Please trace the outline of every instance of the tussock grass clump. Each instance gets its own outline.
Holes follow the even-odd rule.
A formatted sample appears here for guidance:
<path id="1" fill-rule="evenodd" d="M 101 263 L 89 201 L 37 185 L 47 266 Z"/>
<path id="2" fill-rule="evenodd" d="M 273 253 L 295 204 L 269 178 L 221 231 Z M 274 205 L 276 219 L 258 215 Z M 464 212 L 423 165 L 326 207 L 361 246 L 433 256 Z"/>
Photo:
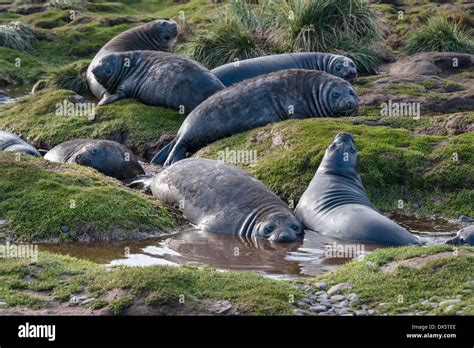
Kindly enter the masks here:
<path id="1" fill-rule="evenodd" d="M 87 83 L 85 77 L 85 75 L 89 61 L 87 60 L 83 60 L 70 64 L 62 68 L 57 71 L 53 72 L 50 79 L 51 85 L 58 89 L 64 89 L 71 90 L 81 95 L 87 94 L 89 91 Z"/>
<path id="2" fill-rule="evenodd" d="M 431 17 L 427 23 L 416 30 L 411 34 L 404 49 L 409 54 L 414 54 L 418 52 L 430 52 L 434 51 L 443 52 L 459 52 L 474 53 L 474 41 L 471 39 L 474 33 L 472 30 L 466 31 L 463 28 L 459 23 L 450 21 L 446 18 L 442 17 Z"/>
<path id="3" fill-rule="evenodd" d="M 276 21 L 275 8 L 268 6 L 251 7 L 248 3 L 234 3 L 211 24 L 210 30 L 197 36 L 193 41 L 191 45 L 191 56 L 211 69 L 224 64 L 237 60 L 242 60 L 264 55 L 282 53 L 289 50 L 290 46 L 286 38 L 286 33 L 281 25 Z"/>
<path id="4" fill-rule="evenodd" d="M 293 15 L 288 17 L 288 23 L 293 41 L 293 51 L 333 52 L 346 55 L 353 59 L 360 70 L 371 73 L 375 72 L 380 62 L 376 54 L 370 49 L 372 44 L 382 41 L 381 27 L 375 13 L 365 1 L 357 0 L 325 0 L 305 2 L 294 0 L 289 3 Z"/>
<path id="5" fill-rule="evenodd" d="M 35 34 L 34 36 L 33 30 L 30 26 L 21 22 L 15 21 L 17 22 L 12 22 L 6 25 L 0 25 L 0 46 L 4 47 L 9 48 L 23 52 L 29 52 L 32 48 L 32 43 L 35 39 Z"/>
<path id="6" fill-rule="evenodd" d="M 371 48 L 374 44 L 382 41 L 381 29 L 375 13 L 364 0 L 332 0 L 310 1 L 292 0 L 287 2 L 252 4 L 248 1 L 231 4 L 214 22 L 206 33 L 197 36 L 192 45 L 191 56 L 211 68 L 234 61 L 272 54 L 291 52 L 323 52 L 343 54 L 352 58 L 356 63 L 361 71 L 373 73 L 379 64 L 379 59 Z"/>
<path id="7" fill-rule="evenodd" d="M 50 0 L 46 3 L 50 6 L 55 7 L 59 9 L 83 9 L 86 2 L 87 1 L 81 0 Z"/>

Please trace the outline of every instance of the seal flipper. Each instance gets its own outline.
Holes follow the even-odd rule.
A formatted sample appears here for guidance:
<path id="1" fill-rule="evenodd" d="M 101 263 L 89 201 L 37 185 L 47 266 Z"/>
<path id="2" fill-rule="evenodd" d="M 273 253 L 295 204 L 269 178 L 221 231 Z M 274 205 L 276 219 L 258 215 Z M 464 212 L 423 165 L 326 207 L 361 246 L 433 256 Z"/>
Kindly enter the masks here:
<path id="1" fill-rule="evenodd" d="M 174 163 L 186 158 L 186 154 L 187 154 L 186 148 L 182 142 L 177 142 L 170 153 L 164 164 L 165 167 L 172 165 Z"/>
<path id="2" fill-rule="evenodd" d="M 98 104 L 100 106 L 112 103 L 121 99 L 127 98 L 126 97 L 126 95 L 120 91 L 115 94 L 112 94 L 104 93 L 102 98 Z"/>
<path id="3" fill-rule="evenodd" d="M 153 158 L 150 163 L 161 165 L 163 165 L 165 162 L 168 156 L 172 150 L 176 142 L 176 138 L 175 138 L 158 152 Z"/>

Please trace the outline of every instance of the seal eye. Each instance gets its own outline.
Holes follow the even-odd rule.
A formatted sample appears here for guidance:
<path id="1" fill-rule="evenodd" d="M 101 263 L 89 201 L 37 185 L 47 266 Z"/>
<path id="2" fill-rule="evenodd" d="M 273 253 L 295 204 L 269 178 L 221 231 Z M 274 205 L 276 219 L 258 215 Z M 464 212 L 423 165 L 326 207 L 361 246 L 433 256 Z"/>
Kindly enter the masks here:
<path id="1" fill-rule="evenodd" d="M 355 151 L 356 153 L 356 149 L 352 146 L 351 145 L 350 151 L 354 153 Z"/>
<path id="2" fill-rule="evenodd" d="M 166 40 L 170 40 L 171 37 L 168 35 L 167 35 L 163 38 Z"/>
<path id="3" fill-rule="evenodd" d="M 340 71 L 342 69 L 341 65 L 337 65 L 335 69 L 338 71 Z"/>
<path id="4" fill-rule="evenodd" d="M 337 99 L 339 96 L 340 95 L 336 92 L 332 94 L 333 99 Z"/>
<path id="5" fill-rule="evenodd" d="M 300 230 L 299 229 L 299 226 L 296 224 L 292 224 L 291 226 L 291 230 L 292 229 L 296 231 Z"/>
<path id="6" fill-rule="evenodd" d="M 267 225 L 264 230 L 265 235 L 271 234 L 274 230 L 275 229 L 274 225 Z"/>
<path id="7" fill-rule="evenodd" d="M 108 68 L 105 70 L 106 74 L 110 75 L 112 71 L 112 70 Z"/>
<path id="8" fill-rule="evenodd" d="M 355 94 L 353 90 L 350 90 L 349 94 L 350 92 L 350 95 L 354 96 Z"/>

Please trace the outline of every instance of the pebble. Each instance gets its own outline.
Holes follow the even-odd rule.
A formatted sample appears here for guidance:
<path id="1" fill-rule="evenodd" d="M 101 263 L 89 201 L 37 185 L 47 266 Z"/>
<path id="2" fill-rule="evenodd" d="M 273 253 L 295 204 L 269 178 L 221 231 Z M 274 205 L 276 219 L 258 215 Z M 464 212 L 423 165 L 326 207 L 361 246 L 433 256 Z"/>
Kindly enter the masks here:
<path id="1" fill-rule="evenodd" d="M 345 299 L 345 296 L 341 295 L 334 295 L 330 297 L 330 300 L 335 301 L 341 301 Z"/>
<path id="2" fill-rule="evenodd" d="M 0 301 L 0 306 L 4 306 L 8 304 L 7 303 L 3 301 Z"/>
<path id="3" fill-rule="evenodd" d="M 315 296 L 319 296 L 324 295 L 327 297 L 327 295 L 325 291 L 322 290 L 317 292 L 316 291 Z"/>
<path id="4" fill-rule="evenodd" d="M 350 301 L 354 301 L 352 300 L 358 299 L 358 295 L 355 293 L 351 293 L 346 296 L 346 298 Z"/>
<path id="5" fill-rule="evenodd" d="M 349 303 L 349 301 L 345 300 L 336 305 L 337 306 L 335 307 L 342 308 L 348 307 Z"/>
<path id="6" fill-rule="evenodd" d="M 352 300 L 350 303 L 351 305 L 356 306 L 360 305 L 361 303 L 362 302 L 358 299 L 354 299 L 356 300 Z"/>
<path id="7" fill-rule="evenodd" d="M 331 296 L 337 294 L 342 291 L 346 289 L 348 289 L 352 287 L 350 284 L 346 283 L 341 283 L 333 286 L 327 291 L 328 295 Z"/>
<path id="8" fill-rule="evenodd" d="M 299 301 L 298 303 L 297 301 L 297 305 L 300 307 L 309 307 L 311 306 L 307 304 L 307 303 Z"/>
<path id="9" fill-rule="evenodd" d="M 7 220 L 5 219 L 0 219 L 0 226 L 6 225 L 7 224 Z"/>
<path id="10" fill-rule="evenodd" d="M 430 303 L 430 304 L 432 308 L 437 308 L 439 306 L 438 303 L 434 302 Z"/>
<path id="11" fill-rule="evenodd" d="M 315 305 L 317 306 L 312 306 L 310 309 L 311 311 L 319 313 L 321 312 L 325 312 L 327 311 L 327 307 L 322 305 Z"/>
<path id="12" fill-rule="evenodd" d="M 448 299 L 450 300 L 445 300 L 440 302 L 439 305 L 441 307 L 447 306 L 449 305 L 453 305 L 461 302 L 461 300 L 459 299 Z"/>
<path id="13" fill-rule="evenodd" d="M 452 303 L 451 305 L 447 306 L 444 310 L 445 313 L 451 312 L 453 310 L 454 306 Z"/>
<path id="14" fill-rule="evenodd" d="M 355 312 L 356 316 L 367 316 L 370 314 L 367 311 L 363 310 L 358 310 Z"/>
<path id="15" fill-rule="evenodd" d="M 306 311 L 307 310 L 298 309 L 294 309 L 293 312 L 295 315 L 304 316 L 310 315 L 310 312 Z"/>
<path id="16" fill-rule="evenodd" d="M 321 282 L 319 282 L 314 285 L 319 289 L 323 290 L 327 288 L 327 283 L 323 281 Z"/>
<path id="17" fill-rule="evenodd" d="M 302 298 L 301 301 L 307 304 L 311 305 L 313 301 L 311 299 L 307 298 Z"/>
<path id="18" fill-rule="evenodd" d="M 86 305 L 90 303 L 94 300 L 93 298 L 89 298 L 85 300 L 80 303 L 81 307 L 83 305 Z"/>
<path id="19" fill-rule="evenodd" d="M 339 314 L 342 315 L 347 314 L 351 312 L 348 308 L 342 308 L 339 310 Z"/>
<path id="20" fill-rule="evenodd" d="M 379 307 L 388 308 L 392 306 L 393 305 L 389 302 L 385 303 L 379 303 L 378 305 Z"/>
<path id="21" fill-rule="evenodd" d="M 397 316 L 413 316 L 416 314 L 412 312 L 405 312 L 397 314 Z"/>
<path id="22" fill-rule="evenodd" d="M 64 233 L 69 233 L 70 231 L 70 227 L 66 225 L 62 224 L 61 223 L 60 230 Z"/>
<path id="23" fill-rule="evenodd" d="M 423 316 L 427 314 L 429 312 L 427 311 L 420 311 L 415 313 L 417 314 L 415 315 L 419 316 Z"/>
<path id="24" fill-rule="evenodd" d="M 331 307 L 331 302 L 330 302 L 326 300 L 317 301 L 320 302 L 318 303 L 327 307 Z"/>
<path id="25" fill-rule="evenodd" d="M 369 315 L 373 315 L 375 312 L 375 311 L 376 310 L 370 309 L 367 311 Z"/>

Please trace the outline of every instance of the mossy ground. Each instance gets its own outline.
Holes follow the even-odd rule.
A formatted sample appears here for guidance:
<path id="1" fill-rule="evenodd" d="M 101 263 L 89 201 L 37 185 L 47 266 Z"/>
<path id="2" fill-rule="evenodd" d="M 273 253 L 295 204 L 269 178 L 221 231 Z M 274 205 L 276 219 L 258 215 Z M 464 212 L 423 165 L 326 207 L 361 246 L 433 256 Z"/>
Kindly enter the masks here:
<path id="1" fill-rule="evenodd" d="M 336 284 L 344 282 L 351 284 L 353 288 L 346 290 L 347 293 L 354 292 L 358 294 L 361 302 L 374 308 L 378 314 L 388 313 L 392 315 L 409 312 L 426 311 L 430 314 L 439 315 L 453 315 L 458 309 L 465 308 L 463 315 L 474 315 L 474 298 L 472 294 L 474 290 L 472 283 L 474 271 L 474 247 L 465 247 L 458 249 L 451 246 L 439 245 L 441 246 L 389 248 L 379 249 L 361 259 L 341 266 L 336 270 L 317 279 L 326 280 L 330 284 Z M 386 273 L 380 268 L 391 262 L 438 254 L 447 253 L 448 255 L 428 262 L 420 268 L 405 266 L 400 266 L 392 272 Z M 445 312 L 445 308 L 433 308 L 429 303 L 420 303 L 426 300 L 437 303 L 449 299 L 461 299 L 450 312 Z M 384 308 L 377 305 L 381 303 L 391 303 Z"/>
<path id="2" fill-rule="evenodd" d="M 474 140 L 474 133 L 468 133 L 450 137 L 441 136 L 413 135 L 408 130 L 379 126 L 355 125 L 350 122 L 355 119 L 310 119 L 306 120 L 292 120 L 270 125 L 218 141 L 199 151 L 196 156 L 218 159 L 220 152 L 226 149 L 256 151 L 257 159 L 255 166 L 248 163 L 235 163 L 254 175 L 287 201 L 296 204 L 316 171 L 327 147 L 331 143 L 338 132 L 343 131 L 353 134 L 360 158 L 361 175 L 370 198 L 375 205 L 382 210 L 411 212 L 416 203 L 419 207 L 416 212 L 422 214 L 439 214 L 451 217 L 457 217 L 462 214 L 470 216 L 474 214 L 474 195 L 472 178 L 474 177 L 472 144 Z M 404 206 L 399 205 L 401 199 Z M 406 123 L 413 123 L 407 119 Z"/>
<path id="3" fill-rule="evenodd" d="M 0 240 L 23 241 L 43 241 L 48 240 L 65 241 L 79 239 L 101 240 L 136 238 L 139 231 L 144 234 L 159 235 L 172 228 L 178 221 L 170 211 L 150 198 L 123 187 L 119 182 L 108 178 L 90 168 L 77 165 L 55 164 L 25 155 L 18 159 L 14 153 L 0 153 L 0 169 L 2 176 L 0 183 L 0 192 L 2 199 L 0 203 L 0 217 L 7 220 L 7 224 L 0 228 Z M 65 233 L 60 229 L 63 224 L 71 229 Z"/>
<path id="4" fill-rule="evenodd" d="M 400 211 L 400 199 L 405 213 L 435 214 L 447 217 L 473 216 L 473 133 L 445 136 L 423 134 L 425 128 L 447 119 L 448 115 L 427 115 L 418 120 L 408 117 L 380 117 L 380 108 L 364 107 L 357 118 L 290 121 L 268 126 L 221 140 L 200 151 L 196 156 L 217 157 L 218 150 L 257 150 L 257 166 L 236 163 L 259 178 L 283 198 L 296 204 L 315 172 L 327 146 L 339 131 L 353 132 L 360 154 L 362 176 L 370 198 L 378 208 L 389 211 Z M 171 0 L 156 2 L 127 0 L 119 2 L 87 2 L 85 7 L 77 9 L 73 19 L 69 10 L 49 7 L 47 11 L 25 16 L 13 13 L 2 13 L 0 25 L 18 19 L 34 26 L 37 39 L 30 55 L 0 47 L 0 86 L 8 84 L 30 84 L 42 79 L 52 82 L 46 90 L 0 108 L 0 128 L 15 132 L 39 147 L 47 149 L 66 140 L 83 137 L 112 139 L 124 143 L 141 157 L 148 158 L 154 154 L 149 151 L 162 135 L 175 133 L 184 119 L 184 115 L 162 108 L 147 106 L 131 100 L 97 108 L 94 120 L 83 116 L 56 116 L 55 105 L 73 99 L 73 92 L 61 89 L 66 87 L 80 93 L 80 71 L 106 41 L 124 30 L 156 18 L 175 18 L 184 14 L 187 23 L 176 47 L 177 52 L 186 52 L 187 41 L 197 29 L 205 26 L 221 4 L 211 4 L 206 0 L 194 0 L 178 4 Z M 95 298 L 91 308 L 108 308 L 111 313 L 119 314 L 141 301 L 161 314 L 176 313 L 207 313 L 205 300 L 230 300 L 242 313 L 279 315 L 292 313 L 293 306 L 288 301 L 290 294 L 297 298 L 301 295 L 286 282 L 269 280 L 251 273 L 219 272 L 209 269 L 152 267 L 144 268 L 118 268 L 108 272 L 100 265 L 64 256 L 41 252 L 39 262 L 0 259 L 0 302 L 6 302 L 8 307 L 44 308 L 47 301 L 40 295 L 46 294 L 64 305 L 72 294 L 87 293 Z M 172 214 L 154 201 L 128 189 L 90 169 L 71 165 L 52 165 L 40 160 L 23 157 L 19 163 L 10 155 L 0 155 L 1 172 L 0 193 L 7 199 L 0 202 L 0 218 L 7 218 L 8 224 L 0 228 L 0 233 L 19 240 L 75 239 L 80 231 L 94 231 L 106 239 L 114 230 L 120 238 L 128 238 L 139 227 L 145 231 L 169 229 L 177 223 Z M 455 308 L 473 306 L 466 284 L 472 277 L 472 256 L 462 255 L 434 262 L 419 270 L 403 267 L 388 276 L 379 267 L 392 260 L 452 250 L 444 246 L 376 250 L 362 262 L 352 262 L 325 276 L 331 282 L 352 282 L 364 303 L 392 302 L 391 314 L 406 311 L 410 305 L 423 310 L 420 300 L 434 298 L 440 300 L 459 296 L 463 301 Z M 439 4 L 404 6 L 404 19 L 399 20 L 397 6 L 377 4 L 388 23 L 387 43 L 395 52 L 400 49 L 413 27 L 425 22 L 428 17 L 439 12 Z M 431 84 L 400 84 L 386 91 L 398 96 L 434 95 Z M 380 75 L 360 78 L 357 88 L 361 95 Z M 113 300 L 104 295 L 119 288 L 124 294 Z M 456 79 L 472 79 L 472 72 L 466 71 L 456 74 Z M 61 223 L 73 229 L 68 235 L 60 231 Z M 185 311 L 178 300 L 184 294 L 187 306 Z M 70 209 L 71 199 L 75 201 L 76 209 Z M 396 301 L 401 293 L 404 303 Z M 372 126 L 366 122 L 383 122 Z"/>
<path id="5" fill-rule="evenodd" d="M 69 301 L 71 295 L 86 294 L 95 299 L 89 306 L 96 309 L 107 307 L 111 314 L 120 314 L 135 303 L 142 302 L 158 314 L 212 313 L 206 307 L 210 301 L 225 300 L 230 301 L 235 309 L 244 314 L 267 315 L 280 315 L 291 314 L 293 309 L 292 300 L 297 300 L 301 293 L 285 282 L 271 280 L 255 274 L 246 272 L 221 272 L 211 269 L 199 269 L 192 267 L 176 267 L 156 266 L 142 268 L 120 267 L 107 271 L 104 266 L 66 256 L 62 256 L 40 251 L 37 262 L 24 259 L 0 259 L 0 301 L 6 303 L 5 307 L 27 307 L 33 309 L 40 309 L 46 305 L 44 298 L 45 293 L 56 301 L 62 302 Z M 118 289 L 121 295 L 113 299 L 107 299 L 107 294 Z"/>

